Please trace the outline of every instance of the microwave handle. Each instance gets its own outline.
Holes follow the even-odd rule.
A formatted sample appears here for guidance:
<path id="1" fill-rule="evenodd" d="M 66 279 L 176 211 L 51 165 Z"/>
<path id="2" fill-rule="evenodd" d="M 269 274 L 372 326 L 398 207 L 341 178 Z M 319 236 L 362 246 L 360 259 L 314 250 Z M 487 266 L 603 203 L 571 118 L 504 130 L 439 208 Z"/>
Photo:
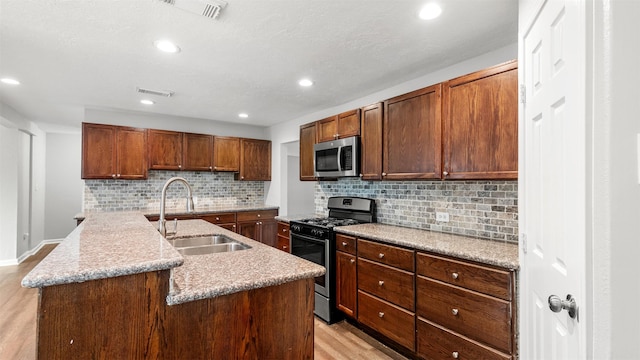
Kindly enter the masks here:
<path id="1" fill-rule="evenodd" d="M 337 161 L 338 159 L 338 170 L 341 171 L 343 170 L 341 154 L 342 150 L 342 146 L 338 146 Z"/>

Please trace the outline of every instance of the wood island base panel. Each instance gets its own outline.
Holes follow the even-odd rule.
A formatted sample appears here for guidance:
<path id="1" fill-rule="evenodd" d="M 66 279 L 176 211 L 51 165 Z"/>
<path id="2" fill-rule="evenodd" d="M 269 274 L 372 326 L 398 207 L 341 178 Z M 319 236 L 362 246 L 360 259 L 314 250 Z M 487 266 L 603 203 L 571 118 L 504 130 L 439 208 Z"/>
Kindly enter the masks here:
<path id="1" fill-rule="evenodd" d="M 169 291 L 170 271 L 164 270 L 70 284 L 65 284 L 40 288 L 38 319 L 37 355 L 39 359 L 312 359 L 314 342 L 313 303 L 314 282 L 312 278 L 175 305 L 166 305 L 166 295 Z"/>

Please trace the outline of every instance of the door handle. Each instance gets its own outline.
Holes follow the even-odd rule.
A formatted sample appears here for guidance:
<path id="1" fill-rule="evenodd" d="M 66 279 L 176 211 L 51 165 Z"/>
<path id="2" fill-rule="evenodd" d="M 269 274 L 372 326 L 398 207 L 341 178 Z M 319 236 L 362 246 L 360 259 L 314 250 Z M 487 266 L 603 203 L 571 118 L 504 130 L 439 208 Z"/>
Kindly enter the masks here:
<path id="1" fill-rule="evenodd" d="M 549 307 L 553 312 L 557 313 L 563 310 L 567 310 L 569 315 L 573 319 L 578 319 L 578 307 L 575 298 L 571 294 L 567 294 L 566 300 L 562 300 L 561 298 L 555 295 L 551 295 L 548 299 Z"/>

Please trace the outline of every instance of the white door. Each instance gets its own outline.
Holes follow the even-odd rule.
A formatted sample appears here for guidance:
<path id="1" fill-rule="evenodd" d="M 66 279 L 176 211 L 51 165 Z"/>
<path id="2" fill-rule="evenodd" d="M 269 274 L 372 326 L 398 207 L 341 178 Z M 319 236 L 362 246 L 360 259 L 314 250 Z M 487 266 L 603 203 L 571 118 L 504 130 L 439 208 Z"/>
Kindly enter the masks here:
<path id="1" fill-rule="evenodd" d="M 519 69 L 520 82 L 524 92 L 520 112 L 520 227 L 522 235 L 520 242 L 520 310 L 520 359 L 580 359 L 586 356 L 586 337 L 585 298 L 586 194 L 585 105 L 585 29 L 584 0 L 554 0 L 528 1 L 520 0 Z M 572 318 L 567 310 L 552 312 L 549 305 L 549 297 L 555 295 L 564 301 L 569 293 L 574 297 L 579 308 L 577 316 Z"/>

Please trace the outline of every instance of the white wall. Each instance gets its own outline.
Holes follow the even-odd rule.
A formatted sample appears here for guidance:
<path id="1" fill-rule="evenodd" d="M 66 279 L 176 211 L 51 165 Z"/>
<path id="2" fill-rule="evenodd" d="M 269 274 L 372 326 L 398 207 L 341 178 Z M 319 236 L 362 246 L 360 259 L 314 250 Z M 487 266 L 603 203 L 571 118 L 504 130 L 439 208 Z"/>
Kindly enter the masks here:
<path id="1" fill-rule="evenodd" d="M 44 239 L 64 239 L 76 226 L 76 221 L 72 218 L 82 210 L 83 192 L 84 182 L 81 178 L 81 132 L 77 130 L 73 133 L 48 133 L 46 147 L 47 159 L 46 163 L 45 210 Z"/>
<path id="2" fill-rule="evenodd" d="M 315 211 L 315 200 L 314 202 L 315 186 L 316 182 L 310 181 L 299 181 L 299 175 L 300 165 L 299 163 L 300 159 L 299 154 L 294 156 L 288 155 L 287 158 L 287 201 L 286 214 L 291 215 L 313 214 Z"/>
<path id="3" fill-rule="evenodd" d="M 346 111 L 361 107 L 447 80 L 517 58 L 517 44 L 513 44 L 477 57 L 463 61 L 454 65 L 370 95 L 341 105 L 316 112 L 272 126 L 268 130 L 269 137 L 273 143 L 272 154 L 272 178 L 271 185 L 265 190 L 267 204 L 283 206 L 283 189 L 286 189 L 286 177 L 283 173 L 282 168 L 286 162 L 286 157 L 282 153 L 282 144 L 299 140 L 299 126 L 311 122 Z"/>

